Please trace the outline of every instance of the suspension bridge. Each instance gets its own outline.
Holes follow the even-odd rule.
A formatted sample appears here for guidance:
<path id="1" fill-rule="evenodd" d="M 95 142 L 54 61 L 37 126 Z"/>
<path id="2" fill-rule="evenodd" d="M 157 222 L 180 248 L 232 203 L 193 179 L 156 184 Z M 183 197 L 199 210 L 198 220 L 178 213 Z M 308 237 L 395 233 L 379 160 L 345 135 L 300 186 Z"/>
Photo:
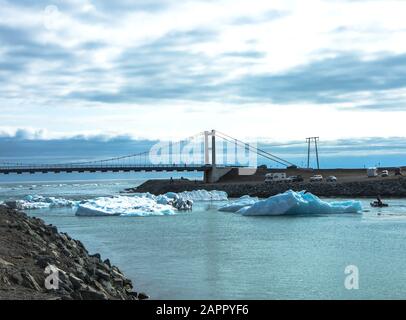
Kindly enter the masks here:
<path id="1" fill-rule="evenodd" d="M 198 133 L 186 139 L 175 142 L 161 142 L 147 151 L 139 153 L 105 159 L 87 161 L 63 163 L 36 163 L 14 162 L 0 162 L 0 174 L 70 173 L 123 172 L 203 172 L 205 182 L 215 182 L 225 174 L 236 168 L 242 169 L 252 167 L 253 163 L 248 162 L 254 155 L 256 164 L 256 157 L 262 157 L 285 167 L 296 167 L 294 164 L 260 148 L 253 144 L 247 143 L 215 130 Z"/>

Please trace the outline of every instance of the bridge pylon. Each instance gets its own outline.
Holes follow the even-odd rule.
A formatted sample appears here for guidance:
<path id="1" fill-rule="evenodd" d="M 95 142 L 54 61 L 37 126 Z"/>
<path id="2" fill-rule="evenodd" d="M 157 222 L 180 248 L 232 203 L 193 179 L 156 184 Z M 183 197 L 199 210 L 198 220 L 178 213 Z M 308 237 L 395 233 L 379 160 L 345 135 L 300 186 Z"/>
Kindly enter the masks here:
<path id="1" fill-rule="evenodd" d="M 216 165 L 216 133 L 215 129 L 210 131 L 204 131 L 204 157 L 205 165 L 211 165 L 214 169 Z M 211 144 L 210 146 L 209 140 L 209 136 L 211 136 Z M 211 160 L 210 157 L 210 150 L 211 152 Z"/>
<path id="2" fill-rule="evenodd" d="M 205 147 L 204 145 L 205 155 L 205 162 L 206 168 L 204 172 L 204 179 L 205 183 L 212 183 L 216 182 L 224 175 L 232 170 L 232 168 L 218 168 L 216 165 L 216 130 L 212 129 L 214 130 L 204 132 L 205 140 L 204 139 Z M 211 145 L 209 145 L 209 136 L 211 136 Z M 211 150 L 211 162 L 210 159 L 210 152 Z"/>

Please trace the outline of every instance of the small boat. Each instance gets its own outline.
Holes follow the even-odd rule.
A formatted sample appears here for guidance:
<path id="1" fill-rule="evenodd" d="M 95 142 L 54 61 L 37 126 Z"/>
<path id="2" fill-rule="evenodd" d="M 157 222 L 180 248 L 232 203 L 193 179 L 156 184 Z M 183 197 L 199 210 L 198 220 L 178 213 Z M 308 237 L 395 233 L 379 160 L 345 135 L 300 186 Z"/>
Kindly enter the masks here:
<path id="1" fill-rule="evenodd" d="M 379 207 L 377 208 L 386 207 L 390 206 L 386 203 L 379 203 L 376 201 L 370 203 L 371 207 Z"/>

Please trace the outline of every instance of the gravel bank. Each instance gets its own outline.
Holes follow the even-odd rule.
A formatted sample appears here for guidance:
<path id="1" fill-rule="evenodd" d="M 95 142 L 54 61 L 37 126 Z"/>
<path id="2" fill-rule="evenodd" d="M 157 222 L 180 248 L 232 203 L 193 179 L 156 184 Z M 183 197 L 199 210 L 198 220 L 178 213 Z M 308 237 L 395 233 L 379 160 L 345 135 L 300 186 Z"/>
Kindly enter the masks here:
<path id="1" fill-rule="evenodd" d="M 206 184 L 200 181 L 178 180 L 151 180 L 147 181 L 138 187 L 126 190 L 126 192 L 149 192 L 156 195 L 168 192 L 178 192 L 196 190 L 200 189 L 226 191 L 229 197 L 239 197 L 246 195 L 261 197 L 267 197 L 278 194 L 290 189 L 296 191 L 306 190 L 318 196 L 333 197 L 375 197 L 378 195 L 385 197 L 406 197 L 406 177 L 400 177 L 386 180 L 381 179 L 377 180 L 372 178 L 368 180 L 336 183 L 328 183 L 324 182 L 318 183 L 288 183 L 282 182 L 278 183 L 266 184 L 262 182 L 246 182 L 220 183 Z"/>

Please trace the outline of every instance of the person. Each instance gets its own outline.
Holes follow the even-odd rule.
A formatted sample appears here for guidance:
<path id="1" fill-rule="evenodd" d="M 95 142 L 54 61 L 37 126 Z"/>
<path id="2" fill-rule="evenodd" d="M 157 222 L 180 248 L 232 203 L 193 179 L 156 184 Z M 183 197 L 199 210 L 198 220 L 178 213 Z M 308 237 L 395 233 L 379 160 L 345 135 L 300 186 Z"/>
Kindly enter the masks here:
<path id="1" fill-rule="evenodd" d="M 380 195 L 377 196 L 377 201 L 376 201 L 379 206 L 382 206 L 383 203 L 381 199 Z"/>

